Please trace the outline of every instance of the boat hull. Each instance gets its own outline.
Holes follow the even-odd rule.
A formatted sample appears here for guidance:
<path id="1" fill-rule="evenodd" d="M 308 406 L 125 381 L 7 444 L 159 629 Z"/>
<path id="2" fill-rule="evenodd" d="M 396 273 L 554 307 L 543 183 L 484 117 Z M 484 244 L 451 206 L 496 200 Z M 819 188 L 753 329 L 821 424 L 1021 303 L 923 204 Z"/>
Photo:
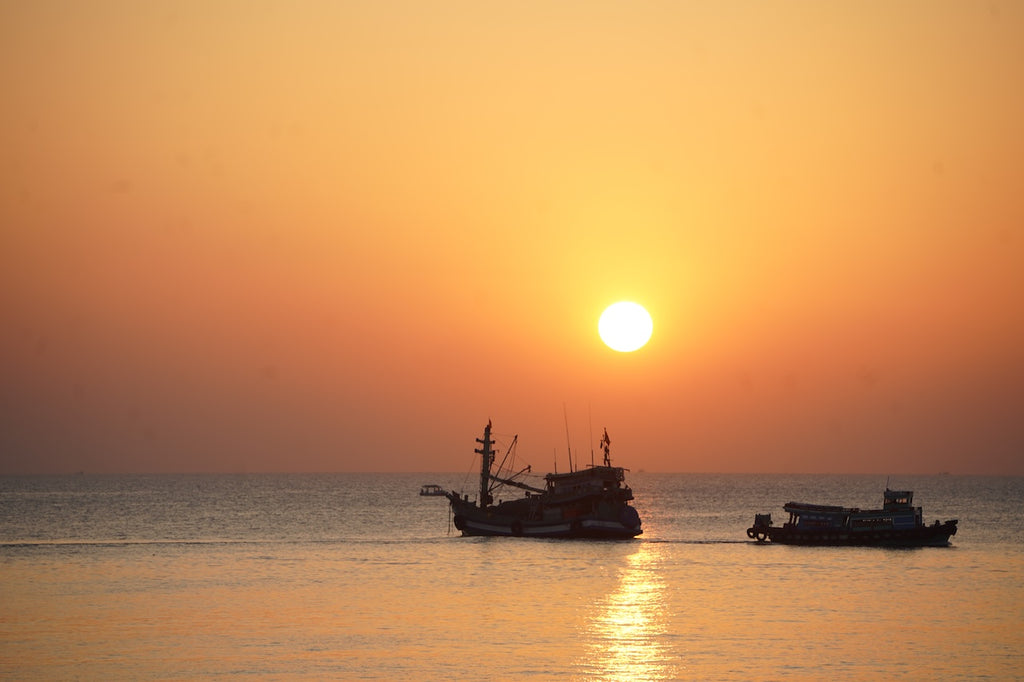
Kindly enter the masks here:
<path id="1" fill-rule="evenodd" d="M 842 529 L 828 529 L 818 530 L 794 528 L 785 526 L 754 526 L 748 530 L 748 536 L 761 542 L 769 541 L 776 544 L 782 544 L 806 546 L 868 546 L 891 547 L 940 547 L 949 545 L 951 536 L 957 533 L 957 520 L 952 520 L 941 524 L 904 529 L 894 529 L 863 531 L 853 531 Z"/>
<path id="2" fill-rule="evenodd" d="M 489 536 L 582 539 L 629 539 L 642 534 L 639 516 L 633 507 L 625 505 L 619 519 L 610 519 L 587 515 L 574 518 L 553 521 L 524 519 L 488 513 L 473 505 L 457 503 L 453 504 L 453 524 L 465 536 Z"/>

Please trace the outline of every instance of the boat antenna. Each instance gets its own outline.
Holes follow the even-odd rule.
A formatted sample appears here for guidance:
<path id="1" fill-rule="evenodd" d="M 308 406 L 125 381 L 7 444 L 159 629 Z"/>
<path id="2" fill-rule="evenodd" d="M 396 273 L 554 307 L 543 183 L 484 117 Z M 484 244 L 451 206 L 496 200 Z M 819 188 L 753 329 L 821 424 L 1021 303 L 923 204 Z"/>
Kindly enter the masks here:
<path id="1" fill-rule="evenodd" d="M 574 471 L 572 456 L 571 446 L 571 442 L 569 434 L 569 430 L 567 416 L 567 410 L 566 405 L 567 404 L 563 403 L 563 410 L 564 414 L 566 431 L 567 439 L 567 446 L 569 461 L 569 468 L 570 472 Z"/>
<path id="2" fill-rule="evenodd" d="M 553 448 L 554 469 L 554 473 L 557 474 L 557 449 Z"/>
<path id="3" fill-rule="evenodd" d="M 591 449 L 591 467 L 594 467 L 594 459 L 593 436 L 592 413 L 591 405 L 589 402 L 588 405 L 589 437 L 588 439 L 590 443 Z"/>

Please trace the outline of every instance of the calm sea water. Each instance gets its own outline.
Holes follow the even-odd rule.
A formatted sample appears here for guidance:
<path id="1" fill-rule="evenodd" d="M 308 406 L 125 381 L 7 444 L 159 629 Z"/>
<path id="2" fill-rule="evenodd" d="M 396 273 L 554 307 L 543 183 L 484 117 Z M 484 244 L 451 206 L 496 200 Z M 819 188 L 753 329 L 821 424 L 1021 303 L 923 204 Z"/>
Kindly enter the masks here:
<path id="1" fill-rule="evenodd" d="M 668 475 L 633 473 L 629 477 L 646 532 L 635 541 L 613 542 L 462 538 L 451 528 L 446 499 L 418 497 L 421 483 L 472 490 L 472 480 L 458 474 L 0 477 L 0 678 L 14 680 L 337 679 L 496 680 L 517 679 L 622 680 L 1024 679 L 1024 478 L 946 476 L 893 478 L 891 486 L 911 488 L 928 521 L 958 517 L 961 528 L 951 547 L 918 549 L 802 548 L 754 544 L 744 536 L 755 512 L 782 514 L 781 505 L 789 499 L 867 507 L 880 504 L 885 477 Z"/>

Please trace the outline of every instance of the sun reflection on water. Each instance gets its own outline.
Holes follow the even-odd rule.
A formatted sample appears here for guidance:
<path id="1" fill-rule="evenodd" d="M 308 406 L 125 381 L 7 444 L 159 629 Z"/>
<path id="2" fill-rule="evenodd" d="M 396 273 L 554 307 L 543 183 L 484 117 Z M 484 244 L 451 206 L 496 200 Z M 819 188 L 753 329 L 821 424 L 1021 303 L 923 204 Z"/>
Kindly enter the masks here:
<path id="1" fill-rule="evenodd" d="M 626 557 L 620 572 L 617 589 L 597 601 L 597 612 L 590 625 L 592 634 L 590 656 L 587 667 L 593 671 L 593 679 L 620 681 L 675 679 L 677 669 L 666 643 L 669 633 L 664 611 L 666 586 L 661 576 L 662 552 L 656 543 L 639 543 L 636 551 Z"/>

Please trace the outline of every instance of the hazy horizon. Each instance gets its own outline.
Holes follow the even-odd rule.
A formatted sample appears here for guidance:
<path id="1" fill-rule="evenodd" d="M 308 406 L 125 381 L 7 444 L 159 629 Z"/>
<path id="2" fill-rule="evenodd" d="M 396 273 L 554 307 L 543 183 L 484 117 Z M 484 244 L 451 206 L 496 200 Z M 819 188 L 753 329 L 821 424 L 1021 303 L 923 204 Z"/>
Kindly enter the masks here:
<path id="1" fill-rule="evenodd" d="M 398 471 L 375 470 L 293 471 L 284 470 L 192 471 L 155 470 L 145 471 L 59 471 L 45 472 L 39 471 L 7 472 L 0 475 L 10 477 L 26 477 L 123 476 L 294 476 L 343 475 L 461 476 L 471 480 L 471 486 L 478 486 L 479 466 L 477 462 L 476 468 L 463 471 L 402 470 Z M 897 473 L 842 471 L 827 472 L 817 471 L 796 471 L 790 472 L 768 471 L 679 471 L 657 470 L 630 467 L 621 462 L 613 461 L 613 466 L 622 466 L 632 474 L 695 476 L 757 476 L 772 477 L 831 476 L 887 479 L 890 488 L 898 489 L 904 486 L 897 479 L 904 477 L 935 477 L 954 476 L 984 478 L 1021 478 L 1024 474 L 965 473 L 946 471 L 908 471 Z M 536 467 L 527 477 L 543 478 L 548 472 L 563 473 L 569 470 L 560 466 L 556 472 L 553 467 L 543 468 Z M 592 466 L 588 462 L 575 470 Z M 422 481 L 425 485 L 433 481 Z"/>

